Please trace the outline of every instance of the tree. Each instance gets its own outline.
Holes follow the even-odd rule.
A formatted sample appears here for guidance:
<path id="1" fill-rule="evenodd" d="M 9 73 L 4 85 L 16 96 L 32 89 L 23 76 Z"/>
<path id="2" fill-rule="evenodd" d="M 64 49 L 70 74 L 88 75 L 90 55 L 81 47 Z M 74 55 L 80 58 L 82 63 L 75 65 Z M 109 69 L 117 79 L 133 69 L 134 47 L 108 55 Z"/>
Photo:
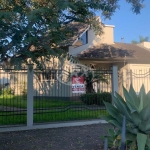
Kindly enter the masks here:
<path id="1" fill-rule="evenodd" d="M 77 77 L 83 76 L 84 78 L 85 83 L 85 87 L 86 93 L 95 93 L 94 86 L 93 88 L 94 83 L 97 83 L 102 82 L 108 84 L 108 76 L 102 73 L 101 72 L 100 70 L 96 71 L 98 70 L 88 70 L 86 71 L 82 68 L 80 71 L 72 75 L 75 76 L 79 76 Z"/>
<path id="2" fill-rule="evenodd" d="M 118 0 L 57 0 L 1 0 L 0 3 L 0 60 L 3 61 L 8 60 L 8 58 L 17 62 L 25 61 L 29 58 L 40 67 L 42 56 L 48 59 L 52 57 L 64 57 L 68 54 L 65 50 L 65 46 L 67 46 L 69 42 L 68 40 L 75 34 L 71 28 L 70 23 L 75 22 L 79 22 L 84 23 L 91 26 L 95 30 L 97 34 L 102 34 L 102 25 L 100 25 L 96 19 L 94 11 L 100 11 L 104 17 L 109 18 L 113 15 L 115 11 L 118 7 Z M 142 0 L 134 1 L 136 0 L 125 0 L 132 5 L 132 11 L 137 14 L 140 13 L 141 8 L 143 8 Z M 69 60 L 73 57 L 69 56 Z"/>
<path id="3" fill-rule="evenodd" d="M 148 42 L 149 41 L 149 37 L 147 37 L 139 36 L 139 41 L 133 40 L 131 42 L 132 44 L 136 44 L 144 42 Z"/>
<path id="4" fill-rule="evenodd" d="M 86 72 L 88 73 L 84 75 L 84 77 L 86 85 L 86 93 L 95 93 L 95 91 L 93 85 L 95 83 L 103 82 L 104 83 L 108 84 L 108 79 L 106 75 L 102 74 L 98 71 L 98 72 L 95 71 L 94 73 L 90 71 L 88 72 Z"/>

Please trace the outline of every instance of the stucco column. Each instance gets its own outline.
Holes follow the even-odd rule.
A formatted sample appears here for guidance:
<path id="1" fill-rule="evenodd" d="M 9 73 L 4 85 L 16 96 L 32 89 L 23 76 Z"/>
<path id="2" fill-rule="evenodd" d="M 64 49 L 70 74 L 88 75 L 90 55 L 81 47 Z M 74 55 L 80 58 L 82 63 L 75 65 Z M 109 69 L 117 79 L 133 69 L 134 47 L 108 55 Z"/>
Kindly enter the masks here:
<path id="1" fill-rule="evenodd" d="M 118 67 L 117 66 L 113 66 L 112 69 L 112 92 L 115 96 L 115 92 L 118 92 Z"/>
<path id="2" fill-rule="evenodd" d="M 31 64 L 29 64 L 28 67 L 27 82 L 27 126 L 31 127 L 32 125 L 33 127 L 33 65 Z"/>

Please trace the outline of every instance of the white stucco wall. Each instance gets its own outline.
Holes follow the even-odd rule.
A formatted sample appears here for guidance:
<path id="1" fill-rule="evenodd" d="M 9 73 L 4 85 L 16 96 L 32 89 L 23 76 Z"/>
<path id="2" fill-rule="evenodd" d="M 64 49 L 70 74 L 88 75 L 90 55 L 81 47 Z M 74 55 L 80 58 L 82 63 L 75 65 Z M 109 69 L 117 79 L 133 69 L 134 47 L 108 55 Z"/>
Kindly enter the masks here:
<path id="1" fill-rule="evenodd" d="M 143 42 L 139 44 L 139 45 L 144 47 L 150 49 L 150 42 Z"/>

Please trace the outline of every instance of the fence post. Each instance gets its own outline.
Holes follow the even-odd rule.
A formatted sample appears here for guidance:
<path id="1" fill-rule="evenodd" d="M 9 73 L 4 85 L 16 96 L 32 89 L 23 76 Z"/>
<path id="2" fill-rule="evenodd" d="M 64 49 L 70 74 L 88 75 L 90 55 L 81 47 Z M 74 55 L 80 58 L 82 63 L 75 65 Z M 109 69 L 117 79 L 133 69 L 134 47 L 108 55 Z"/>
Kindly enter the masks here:
<path id="1" fill-rule="evenodd" d="M 130 79 L 131 83 L 129 84 L 132 84 L 132 70 L 130 68 Z M 130 85 L 129 86 L 130 88 Z"/>
<path id="2" fill-rule="evenodd" d="M 27 84 L 27 126 L 31 127 L 32 125 L 33 127 L 33 66 L 34 65 L 30 64 L 28 66 Z"/>
<path id="3" fill-rule="evenodd" d="M 118 92 L 118 67 L 117 66 L 113 66 L 112 69 L 112 93 L 115 94 L 115 92 Z"/>

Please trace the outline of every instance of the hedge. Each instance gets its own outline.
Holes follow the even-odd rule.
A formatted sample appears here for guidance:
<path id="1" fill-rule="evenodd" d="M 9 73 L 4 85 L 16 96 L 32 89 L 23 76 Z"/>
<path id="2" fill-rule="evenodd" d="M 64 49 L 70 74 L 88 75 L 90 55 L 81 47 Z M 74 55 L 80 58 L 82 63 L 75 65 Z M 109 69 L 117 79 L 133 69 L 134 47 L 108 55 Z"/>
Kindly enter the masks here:
<path id="1" fill-rule="evenodd" d="M 80 95 L 80 98 L 85 104 L 90 105 L 95 105 L 93 104 L 97 105 L 104 106 L 103 100 L 104 101 L 111 103 L 112 99 L 111 97 L 111 93 L 107 92 L 103 92 L 101 93 L 89 93 Z"/>

